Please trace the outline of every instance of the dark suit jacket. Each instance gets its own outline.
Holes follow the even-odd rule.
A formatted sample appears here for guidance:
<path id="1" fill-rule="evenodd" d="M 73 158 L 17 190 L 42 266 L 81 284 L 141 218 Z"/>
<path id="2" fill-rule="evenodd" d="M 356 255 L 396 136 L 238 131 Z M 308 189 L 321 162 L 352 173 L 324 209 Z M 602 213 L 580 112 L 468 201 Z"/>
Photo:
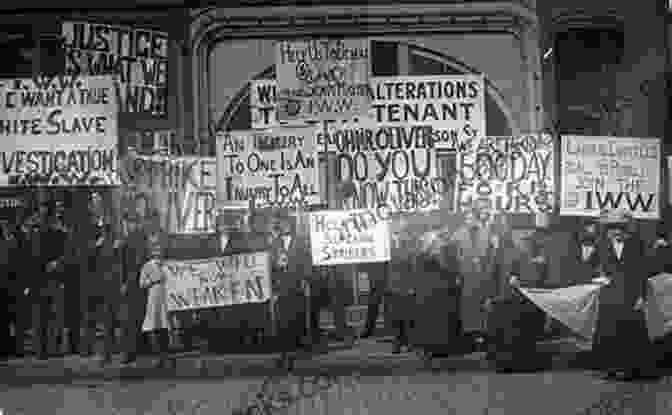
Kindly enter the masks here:
<path id="1" fill-rule="evenodd" d="M 605 238 L 600 242 L 600 264 L 606 274 L 612 281 L 601 298 L 601 302 L 608 302 L 632 308 L 638 298 L 646 296 L 646 285 L 649 274 L 649 267 L 645 261 L 644 241 L 634 236 L 625 240 L 621 258 L 617 258 L 611 241 Z"/>
<path id="2" fill-rule="evenodd" d="M 573 285 L 590 283 L 592 279 L 598 276 L 599 272 L 600 258 L 599 247 L 597 242 L 591 254 L 587 259 L 583 260 L 583 246 L 578 237 L 573 240 L 569 250 L 570 254 L 566 259 L 570 266 L 565 267 L 569 274 L 567 280 L 569 285 Z"/>
<path id="3" fill-rule="evenodd" d="M 647 264 L 650 264 L 649 272 L 649 276 L 653 276 L 659 273 L 672 273 L 672 245 L 665 247 L 652 248 L 649 252 L 646 260 Z"/>
<path id="4" fill-rule="evenodd" d="M 134 286 L 139 286 L 139 275 L 143 265 L 147 262 L 149 255 L 148 242 L 145 233 L 141 230 L 137 230 L 128 234 L 121 248 L 121 253 L 123 264 L 123 273 L 122 282 Z"/>
<path id="5" fill-rule="evenodd" d="M 279 256 L 284 250 L 281 239 L 274 240 L 271 246 L 272 270 L 272 276 L 275 292 L 280 295 L 287 294 L 294 291 L 299 288 L 301 280 L 312 277 L 312 258 L 309 243 L 307 236 L 298 235 L 294 234 L 292 238 L 289 246 L 286 252 L 288 261 L 286 267 L 282 268 L 277 266 L 277 260 Z"/>

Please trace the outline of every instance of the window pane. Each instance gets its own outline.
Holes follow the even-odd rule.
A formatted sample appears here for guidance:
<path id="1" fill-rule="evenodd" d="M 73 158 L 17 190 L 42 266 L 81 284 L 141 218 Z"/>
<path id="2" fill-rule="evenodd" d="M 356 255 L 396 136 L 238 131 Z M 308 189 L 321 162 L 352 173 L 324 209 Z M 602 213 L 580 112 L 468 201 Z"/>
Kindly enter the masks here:
<path id="1" fill-rule="evenodd" d="M 605 116 L 603 110 L 605 104 L 609 106 L 615 104 L 611 96 L 615 86 L 611 68 L 622 61 L 624 38 L 623 31 L 611 28 L 591 28 L 589 29 L 573 29 L 558 34 L 556 39 L 558 96 L 560 129 L 560 133 L 571 134 L 602 135 L 609 133 L 603 130 L 600 118 Z M 607 72 L 603 72 L 606 64 Z"/>
<path id="2" fill-rule="evenodd" d="M 0 30 L 0 48 L 2 46 L 3 56 L 0 60 L 0 78 L 6 78 L 29 77 L 32 75 L 32 67 L 34 60 L 35 46 L 35 42 L 32 35 L 32 27 L 28 25 L 18 25 L 14 26 L 8 25 L 4 25 Z"/>
<path id="3" fill-rule="evenodd" d="M 399 69 L 397 51 L 397 42 L 372 41 L 371 48 L 371 62 L 373 76 L 395 76 L 399 74 Z"/>

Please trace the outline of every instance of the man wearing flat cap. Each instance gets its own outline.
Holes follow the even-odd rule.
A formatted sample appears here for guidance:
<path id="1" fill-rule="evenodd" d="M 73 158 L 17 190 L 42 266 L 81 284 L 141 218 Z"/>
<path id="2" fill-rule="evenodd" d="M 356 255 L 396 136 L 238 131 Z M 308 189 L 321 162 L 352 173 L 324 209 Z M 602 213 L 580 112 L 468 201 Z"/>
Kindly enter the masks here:
<path id="1" fill-rule="evenodd" d="M 602 213 L 600 221 L 605 230 L 605 236 L 602 240 L 599 247 L 601 276 L 592 281 L 605 285 L 600 292 L 598 318 L 593 345 L 593 357 L 597 367 L 605 372 L 607 379 L 631 380 L 647 374 L 650 369 L 649 355 L 650 347 L 647 331 L 643 316 L 639 310 L 646 296 L 646 286 L 648 275 L 645 259 L 645 247 L 641 239 L 634 232 L 628 232 L 633 223 L 631 217 L 622 211 L 611 211 Z"/>

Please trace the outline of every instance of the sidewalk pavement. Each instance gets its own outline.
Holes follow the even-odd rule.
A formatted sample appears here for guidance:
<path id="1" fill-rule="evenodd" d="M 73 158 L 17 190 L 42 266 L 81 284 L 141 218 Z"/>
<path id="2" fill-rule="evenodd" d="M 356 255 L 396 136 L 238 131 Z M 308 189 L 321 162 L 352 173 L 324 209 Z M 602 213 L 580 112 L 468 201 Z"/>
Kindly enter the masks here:
<path id="1" fill-rule="evenodd" d="M 41 361 L 31 357 L 0 362 L 0 384 L 15 385 L 31 383 L 64 383 L 88 379 L 115 379 L 154 378 L 158 379 L 183 378 L 254 377 L 281 372 L 277 364 L 280 354 L 235 354 L 217 355 L 197 351 L 173 354 L 174 367 L 166 369 L 154 368 L 155 356 L 141 356 L 133 365 L 122 365 L 120 355 L 115 355 L 111 363 L 103 366 L 101 356 L 85 357 L 71 355 Z M 415 371 L 428 369 L 441 370 L 462 370 L 485 371 L 491 370 L 481 353 L 436 360 L 429 368 L 416 353 L 393 354 L 392 343 L 380 338 L 376 339 L 361 339 L 353 346 L 331 343 L 325 353 L 299 353 L 296 358 L 295 372 L 302 373 L 327 370 L 336 374 L 357 371 L 373 375 L 383 375 L 393 368 L 396 372 L 410 374 Z M 562 370 L 567 369 L 566 360 L 572 358 L 578 349 L 574 343 L 565 341 L 555 341 L 540 346 L 562 356 L 561 361 L 555 363 L 554 368 Z"/>
<path id="2" fill-rule="evenodd" d="M 415 354 L 393 354 L 391 343 L 368 340 L 359 341 L 355 348 L 335 350 L 325 354 L 297 360 L 294 377 L 327 372 L 340 378 L 338 385 L 321 394 L 321 398 L 302 400 L 289 410 L 272 413 L 292 415 L 415 413 L 424 415 L 439 414 L 479 415 L 521 414 L 574 415 L 604 399 L 616 399 L 641 388 L 636 384 L 603 381 L 588 371 L 569 368 L 562 359 L 556 361 L 552 370 L 532 373 L 500 374 L 489 369 L 480 353 L 439 360 L 433 368 L 427 368 Z M 173 370 L 161 371 L 150 369 L 152 360 L 144 357 L 137 366 L 122 368 L 117 359 L 113 365 L 101 367 L 97 358 L 85 359 L 74 357 L 58 358 L 43 362 L 30 359 L 8 361 L 0 369 L 0 377 L 23 381 L 25 385 L 13 385 L 0 392 L 0 407 L 7 414 L 53 413 L 58 414 L 86 413 L 111 415 L 142 414 L 170 415 L 174 414 L 227 415 L 251 401 L 268 375 L 281 373 L 273 368 L 276 355 L 207 355 L 188 353 L 177 356 L 177 367 Z M 662 413 L 657 408 L 671 408 L 666 404 L 672 401 L 672 392 L 662 393 L 660 388 L 631 399 L 630 406 L 643 402 L 650 406 L 645 409 L 627 412 L 606 412 L 600 409 L 585 413 Z M 571 355 L 572 343 L 556 341 L 541 346 L 546 349 Z M 197 410 L 169 411 L 170 405 L 192 407 L 203 402 L 204 408 Z M 655 409 L 649 405 L 657 399 L 661 402 Z M 672 390 L 668 382 L 659 386 Z"/>

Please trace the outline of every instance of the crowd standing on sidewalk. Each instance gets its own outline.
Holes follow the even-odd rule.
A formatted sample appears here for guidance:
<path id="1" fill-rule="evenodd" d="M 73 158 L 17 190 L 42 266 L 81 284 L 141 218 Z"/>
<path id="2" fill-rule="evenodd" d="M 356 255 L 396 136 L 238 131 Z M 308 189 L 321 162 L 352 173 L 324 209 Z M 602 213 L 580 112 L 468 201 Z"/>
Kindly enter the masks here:
<path id="1" fill-rule="evenodd" d="M 571 236 L 545 221 L 517 240 L 505 216 L 490 216 L 476 209 L 467 212 L 457 226 L 411 236 L 405 232 L 405 218 L 396 218 L 392 238 L 392 261 L 387 264 L 365 264 L 359 267 L 368 273 L 373 284 L 363 337 L 374 336 L 379 309 L 384 302 L 385 320 L 393 330 L 395 353 L 417 348 L 434 355 L 483 350 L 499 370 L 542 367 L 548 362 L 535 359 L 537 342 L 555 331 L 563 332 L 563 327 L 526 298 L 518 288 L 558 288 L 587 283 L 602 284 L 591 366 L 603 372 L 608 379 L 627 380 L 656 375 L 656 366 L 669 359 L 667 338 L 653 342 L 648 338 L 642 307 L 648 296 L 647 277 L 672 270 L 670 231 L 661 223 L 653 243 L 647 245 L 633 219 L 618 212 L 607 212 L 597 220 L 583 220 Z M 127 229 L 123 233 L 116 229 L 100 192 L 88 192 L 86 215 L 69 221 L 65 204 L 51 200 L 41 201 L 36 211 L 17 226 L 0 221 L 0 252 L 2 264 L 2 291 L 8 310 L 1 324 L 6 346 L 5 355 L 25 355 L 25 334 L 33 328 L 33 354 L 41 360 L 62 352 L 58 345 L 66 344 L 69 352 L 88 357 L 99 351 L 103 363 L 110 362 L 115 352 L 122 351 L 124 364 L 136 362 L 139 353 L 153 345 L 159 355 L 158 366 L 165 366 L 175 318 L 167 311 L 165 277 L 160 264 L 167 256 L 168 236 L 162 230 L 158 210 L 143 218 L 130 212 L 124 219 Z M 338 340 L 353 339 L 346 324 L 343 279 L 335 269 L 311 266 L 308 234 L 288 217 L 251 212 L 248 231 L 233 232 L 221 225 L 210 256 L 265 250 L 271 252 L 273 289 L 277 314 L 277 351 L 288 353 L 323 342 L 318 313 L 326 307 L 334 311 Z M 216 332 L 220 342 L 263 343 L 267 309 L 251 303 L 233 313 L 227 308 L 208 310 L 199 319 L 204 330 Z M 103 350 L 95 350 L 98 328 L 103 327 Z M 226 333 L 216 330 L 223 321 L 228 327 Z M 442 315 L 441 325 L 432 316 Z"/>

